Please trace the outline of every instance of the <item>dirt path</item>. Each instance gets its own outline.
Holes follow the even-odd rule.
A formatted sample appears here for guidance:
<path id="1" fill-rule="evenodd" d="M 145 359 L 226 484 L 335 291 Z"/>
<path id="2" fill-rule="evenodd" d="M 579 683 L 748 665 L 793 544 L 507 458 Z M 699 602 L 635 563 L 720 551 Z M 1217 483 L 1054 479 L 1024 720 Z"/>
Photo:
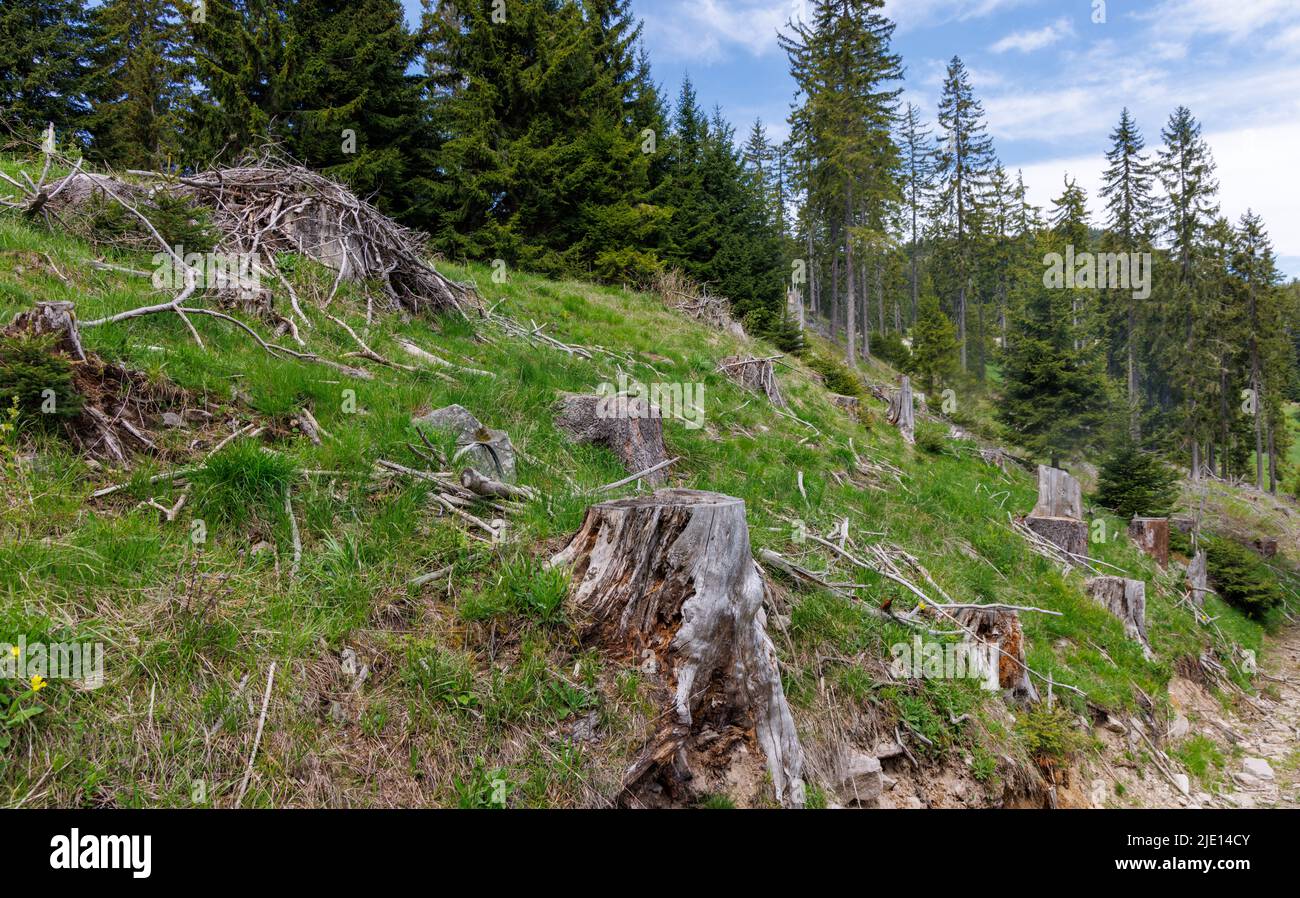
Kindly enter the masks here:
<path id="1" fill-rule="evenodd" d="M 1242 738 L 1232 746 L 1227 778 L 1222 793 L 1214 798 L 1210 806 L 1227 807 L 1300 807 L 1300 627 L 1292 627 L 1265 647 L 1262 675 L 1257 679 L 1262 695 L 1248 706 L 1243 703 L 1229 723 Z"/>

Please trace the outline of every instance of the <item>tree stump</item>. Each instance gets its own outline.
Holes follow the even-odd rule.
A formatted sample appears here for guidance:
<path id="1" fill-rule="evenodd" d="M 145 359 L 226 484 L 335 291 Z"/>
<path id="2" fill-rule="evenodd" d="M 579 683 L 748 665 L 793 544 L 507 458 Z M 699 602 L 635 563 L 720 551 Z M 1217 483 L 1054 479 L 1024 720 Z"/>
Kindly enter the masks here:
<path id="1" fill-rule="evenodd" d="M 1203 608 L 1205 595 L 1211 591 L 1208 586 L 1208 579 L 1207 556 L 1205 550 L 1198 550 L 1188 565 L 1186 578 L 1192 601 L 1197 608 Z"/>
<path id="2" fill-rule="evenodd" d="M 899 392 L 891 399 L 888 414 L 888 420 L 890 424 L 898 427 L 905 441 L 910 444 L 915 443 L 915 414 L 914 401 L 910 377 L 902 376 Z"/>
<path id="3" fill-rule="evenodd" d="M 1279 544 L 1277 538 L 1267 537 L 1261 537 L 1254 540 L 1253 544 L 1256 551 L 1264 558 L 1272 558 L 1277 555 Z"/>
<path id="4" fill-rule="evenodd" d="M 746 389 L 763 394 L 774 406 L 784 409 L 787 404 L 781 393 L 775 373 L 774 359 L 729 357 L 722 360 L 718 367 L 720 371 Z"/>
<path id="5" fill-rule="evenodd" d="M 668 460 L 662 433 L 661 411 L 645 398 L 625 395 L 577 394 L 564 393 L 558 403 L 557 426 L 579 442 L 606 446 L 617 454 L 630 474 L 646 471 Z M 644 476 L 644 480 L 653 487 L 667 482 L 668 470 L 662 469 Z"/>
<path id="6" fill-rule="evenodd" d="M 1161 567 L 1167 566 L 1169 558 L 1169 520 L 1165 518 L 1134 518 L 1129 525 L 1129 535 L 1135 540 L 1142 551 L 1156 560 Z"/>
<path id="7" fill-rule="evenodd" d="M 1009 694 L 1010 698 L 1022 704 L 1032 704 L 1040 698 L 1028 670 L 1025 658 L 1025 639 L 1017 612 L 1001 609 L 964 608 L 955 612 L 954 616 L 959 624 L 973 633 L 975 641 L 991 647 L 997 670 L 998 685 Z"/>
<path id="8" fill-rule="evenodd" d="M 1081 488 L 1077 480 L 1063 470 L 1042 465 L 1038 466 L 1038 500 L 1034 509 L 1026 520 L 1026 526 L 1066 552 L 1081 557 L 1087 553 L 1088 535 L 1087 525 L 1082 519 Z"/>
<path id="9" fill-rule="evenodd" d="M 1141 644 L 1147 657 L 1151 655 L 1145 623 L 1145 582 L 1112 576 L 1098 576 L 1085 581 L 1085 587 L 1090 597 L 1113 615 L 1122 621 L 1127 635 Z"/>
<path id="10" fill-rule="evenodd" d="M 779 801 L 789 806 L 803 804 L 802 750 L 783 691 L 774 648 L 766 632 L 765 583 L 752 557 L 743 500 L 714 493 L 667 489 L 648 495 L 590 506 L 580 530 L 550 564 L 573 568 L 572 598 L 585 640 L 650 673 L 650 688 L 663 708 L 645 748 L 624 776 L 624 804 L 682 803 L 737 781 L 763 782 L 763 758 Z"/>
<path id="11" fill-rule="evenodd" d="M 73 303 L 64 301 L 38 302 L 35 309 L 19 313 L 5 332 L 9 334 L 23 333 L 34 336 L 54 335 L 57 339 L 56 349 L 75 361 L 86 361 L 86 357 L 80 338 Z"/>

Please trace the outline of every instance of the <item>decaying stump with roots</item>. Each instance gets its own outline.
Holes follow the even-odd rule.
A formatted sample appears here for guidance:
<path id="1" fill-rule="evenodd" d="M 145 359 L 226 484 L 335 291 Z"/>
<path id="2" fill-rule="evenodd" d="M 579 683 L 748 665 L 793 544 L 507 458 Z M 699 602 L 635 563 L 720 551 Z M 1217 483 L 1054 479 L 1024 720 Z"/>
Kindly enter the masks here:
<path id="1" fill-rule="evenodd" d="M 766 631 L 765 582 L 752 556 L 743 500 L 714 493 L 668 489 L 649 495 L 590 506 L 580 530 L 550 564 L 573 569 L 572 598 L 585 640 L 646 671 L 663 712 L 655 718 L 647 746 L 625 774 L 622 802 L 633 805 L 680 804 L 737 782 L 762 783 L 765 768 L 783 805 L 803 804 L 802 750 L 783 691 L 774 647 Z"/>
<path id="2" fill-rule="evenodd" d="M 180 388 L 117 364 L 109 364 L 96 354 L 86 352 L 82 344 L 74 304 L 67 302 L 42 302 L 33 309 L 20 313 L 0 333 L 8 337 L 38 337 L 48 339 L 52 364 L 67 364 L 71 382 L 69 395 L 51 397 L 54 404 L 74 402 L 78 405 L 73 414 L 58 413 L 64 434 L 77 449 L 97 459 L 126 467 L 133 454 L 158 449 L 149 433 L 167 409 L 182 408 L 190 403 L 188 395 Z"/>
<path id="3" fill-rule="evenodd" d="M 915 442 L 915 413 L 913 393 L 910 378 L 904 375 L 901 380 L 900 390 L 889 400 L 888 420 L 890 424 L 898 427 L 905 441 L 910 444 Z"/>
<path id="4" fill-rule="evenodd" d="M 1113 576 L 1099 576 L 1087 580 L 1084 587 L 1091 598 L 1122 621 L 1127 635 L 1141 644 L 1146 655 L 1150 657 L 1151 653 L 1145 623 L 1145 582 Z"/>
<path id="5" fill-rule="evenodd" d="M 1038 500 L 1034 509 L 1025 521 L 1026 526 L 1066 552 L 1078 556 L 1086 555 L 1088 540 L 1087 524 L 1083 521 L 1081 487 L 1077 480 L 1063 470 L 1040 465 L 1038 469 Z"/>
<path id="6" fill-rule="evenodd" d="M 664 444 L 660 409 L 644 398 L 625 395 L 585 394 L 562 393 L 558 402 L 556 425 L 579 443 L 591 443 L 605 446 L 617 454 L 630 474 L 649 471 L 643 479 L 653 487 L 667 482 L 668 472 L 664 467 L 651 471 L 669 460 Z"/>
<path id="7" fill-rule="evenodd" d="M 1211 591 L 1208 585 L 1207 553 L 1203 549 L 1197 551 L 1187 567 L 1186 579 L 1192 602 L 1197 608 L 1203 608 L 1205 595 Z"/>
<path id="8" fill-rule="evenodd" d="M 979 642 L 991 647 L 997 667 L 998 685 L 1016 702 L 1027 705 L 1038 701 L 1039 696 L 1028 669 L 1025 658 L 1025 639 L 1018 614 L 1014 611 L 1001 609 L 963 608 L 952 613 L 956 622 Z"/>
<path id="9" fill-rule="evenodd" d="M 1161 567 L 1167 566 L 1169 558 L 1169 518 L 1146 518 L 1134 517 L 1129 526 L 1129 534 L 1135 541 L 1143 552 L 1157 561 Z"/>
<path id="10" fill-rule="evenodd" d="M 780 356 L 769 358 L 741 358 L 732 356 L 724 359 L 717 368 L 729 378 L 749 390 L 763 394 L 777 408 L 786 408 L 787 404 L 781 393 L 775 373 L 774 361 L 780 360 Z"/>

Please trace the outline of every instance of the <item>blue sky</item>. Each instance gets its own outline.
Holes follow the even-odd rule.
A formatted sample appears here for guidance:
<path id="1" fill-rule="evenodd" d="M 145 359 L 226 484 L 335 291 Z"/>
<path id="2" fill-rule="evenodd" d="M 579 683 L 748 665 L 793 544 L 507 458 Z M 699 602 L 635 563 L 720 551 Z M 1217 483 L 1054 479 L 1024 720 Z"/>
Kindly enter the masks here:
<path id="1" fill-rule="evenodd" d="M 1033 202 L 1046 208 L 1068 172 L 1096 197 L 1109 134 L 1125 104 L 1131 108 L 1152 150 L 1159 142 L 1159 131 L 1176 105 L 1186 104 L 1201 121 L 1218 163 L 1223 212 L 1234 220 L 1250 207 L 1264 215 L 1286 274 L 1300 278 L 1300 36 L 1300 0 L 988 0 L 889 0 L 886 12 L 899 24 L 894 43 L 907 68 L 905 95 L 933 119 L 945 62 L 957 53 L 966 61 L 1001 158 L 1011 170 L 1023 168 Z M 718 103 L 742 136 L 755 117 L 762 117 L 775 137 L 784 137 L 793 87 L 775 35 L 803 6 L 802 0 L 634 0 L 657 78 L 670 98 L 688 71 L 706 108 Z"/>

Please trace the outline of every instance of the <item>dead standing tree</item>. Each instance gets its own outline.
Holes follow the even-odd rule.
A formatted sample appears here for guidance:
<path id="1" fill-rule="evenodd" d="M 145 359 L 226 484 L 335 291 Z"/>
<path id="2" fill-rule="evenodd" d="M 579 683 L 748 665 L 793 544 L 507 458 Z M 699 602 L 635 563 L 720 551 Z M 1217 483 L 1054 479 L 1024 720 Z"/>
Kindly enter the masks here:
<path id="1" fill-rule="evenodd" d="M 1063 470 L 1040 465 L 1038 469 L 1038 500 L 1034 509 L 1025 521 L 1027 527 L 1070 555 L 1086 556 L 1088 542 L 1087 524 L 1083 521 L 1081 490 L 1079 482 Z"/>
<path id="2" fill-rule="evenodd" d="M 731 778 L 763 757 L 778 800 L 787 805 L 803 805 L 802 751 L 782 686 L 775 651 L 766 630 L 765 582 L 752 556 L 743 500 L 714 493 L 667 489 L 645 496 L 590 506 L 580 530 L 550 564 L 573 569 L 572 597 L 586 640 L 649 672 L 662 710 L 645 747 L 624 777 L 624 792 L 640 803 L 654 803 L 664 794 L 671 803 L 684 803 Z M 762 782 L 761 771 L 750 770 L 749 781 Z"/>

